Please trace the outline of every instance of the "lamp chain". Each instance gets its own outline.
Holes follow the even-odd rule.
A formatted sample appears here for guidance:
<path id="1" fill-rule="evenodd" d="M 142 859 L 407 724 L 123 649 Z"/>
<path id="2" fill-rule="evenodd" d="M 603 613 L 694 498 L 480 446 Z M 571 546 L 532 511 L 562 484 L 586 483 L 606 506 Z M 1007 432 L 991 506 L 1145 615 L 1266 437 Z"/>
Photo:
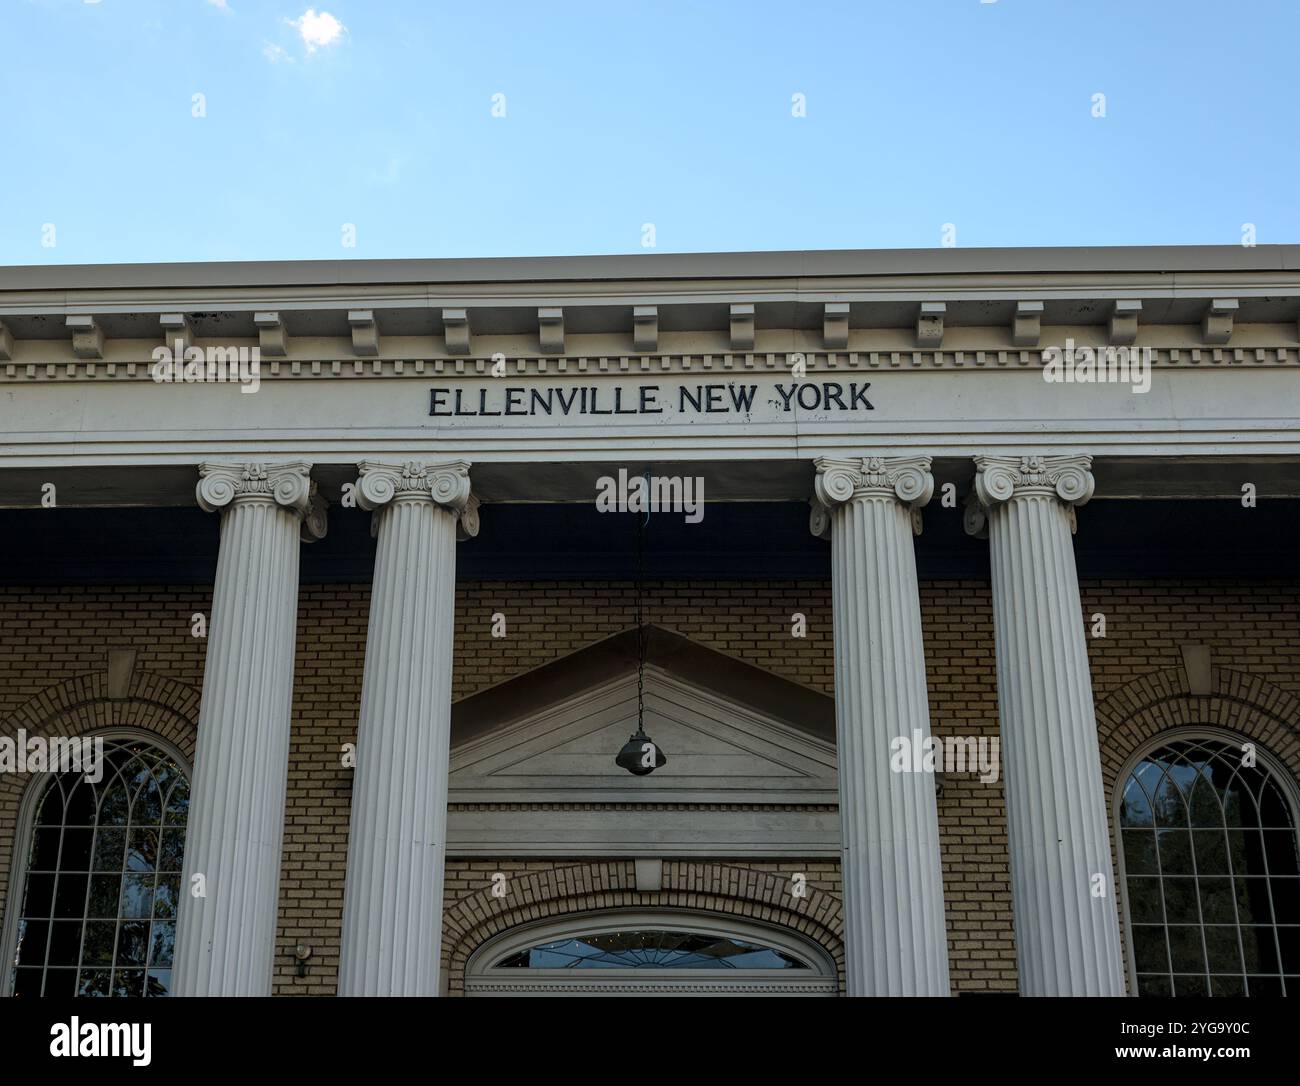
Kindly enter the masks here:
<path id="1" fill-rule="evenodd" d="M 644 735 L 644 676 L 646 656 L 646 631 L 644 617 L 643 583 L 644 579 L 644 529 L 649 518 L 648 510 L 644 519 L 638 514 L 636 520 L 635 575 L 635 601 L 637 636 L 637 735 Z"/>

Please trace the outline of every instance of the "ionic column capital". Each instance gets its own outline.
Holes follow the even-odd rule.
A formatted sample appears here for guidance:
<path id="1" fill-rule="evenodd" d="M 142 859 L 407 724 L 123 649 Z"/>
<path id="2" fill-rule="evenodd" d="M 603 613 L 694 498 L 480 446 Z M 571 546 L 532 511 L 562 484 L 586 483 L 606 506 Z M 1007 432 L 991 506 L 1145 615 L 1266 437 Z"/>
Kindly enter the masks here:
<path id="1" fill-rule="evenodd" d="M 831 510 L 852 501 L 873 498 L 889 498 L 911 508 L 914 533 L 920 534 L 920 508 L 928 502 L 933 494 L 934 482 L 931 469 L 932 458 L 928 456 L 893 457 L 883 456 L 866 456 L 846 459 L 820 458 L 815 460 L 816 475 L 810 520 L 810 532 L 822 538 L 829 538 Z"/>
<path id="2" fill-rule="evenodd" d="M 398 464 L 364 460 L 358 466 L 357 499 L 362 508 L 374 512 L 394 502 L 405 501 L 429 501 L 445 509 L 457 518 L 457 531 L 460 538 L 477 536 L 479 529 L 479 499 L 472 493 L 469 475 L 470 464 L 465 461 L 434 463 L 408 461 Z"/>
<path id="3" fill-rule="evenodd" d="M 251 461 L 240 463 L 202 462 L 198 468 L 200 478 L 196 488 L 196 502 L 207 512 L 219 512 L 239 501 L 273 502 L 298 515 L 302 522 L 301 537 L 308 542 L 324 537 L 327 526 L 327 501 L 317 493 L 317 485 L 310 475 L 312 464 L 300 461 L 277 463 Z"/>
<path id="4" fill-rule="evenodd" d="M 1095 483 L 1091 470 L 1091 455 L 1071 455 L 975 456 L 974 461 L 976 467 L 975 488 L 980 502 L 988 508 L 1016 498 L 1034 495 L 1052 495 L 1068 505 L 1077 506 L 1086 504 L 1093 494 Z"/>
<path id="5" fill-rule="evenodd" d="M 1075 529 L 1074 508 L 1087 503 L 1094 494 L 1095 480 L 1091 470 L 1092 456 L 1083 454 L 1061 455 L 979 455 L 974 458 L 976 470 L 973 490 L 964 515 L 965 530 L 972 535 L 986 535 L 988 511 L 1007 502 L 1026 497 L 1050 497 L 1060 501 L 1067 509 L 1071 530 Z"/>

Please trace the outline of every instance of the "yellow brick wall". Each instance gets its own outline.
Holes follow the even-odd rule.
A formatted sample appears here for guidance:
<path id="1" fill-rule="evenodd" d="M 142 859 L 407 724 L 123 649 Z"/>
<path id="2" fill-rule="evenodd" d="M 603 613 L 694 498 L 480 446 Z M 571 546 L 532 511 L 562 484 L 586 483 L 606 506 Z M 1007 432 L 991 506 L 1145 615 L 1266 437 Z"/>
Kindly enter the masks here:
<path id="1" fill-rule="evenodd" d="M 306 586 L 301 593 L 291 760 L 289 767 L 276 991 L 330 994 L 336 973 L 351 781 L 339 758 L 340 746 L 354 738 L 369 600 L 367 586 Z M 1098 702 L 1150 673 L 1180 666 L 1180 642 L 1212 644 L 1216 665 L 1249 674 L 1293 694 L 1300 694 L 1300 583 L 1088 582 L 1082 586 L 1081 621 L 1099 611 L 1107 616 L 1107 637 L 1087 640 Z M 190 635 L 191 614 L 209 609 L 210 589 L 123 587 L 119 588 L 0 589 L 0 728 L 15 729 L 34 698 L 90 673 L 103 673 L 107 648 L 136 648 L 137 671 L 164 677 L 181 688 L 200 686 L 205 642 Z M 634 623 L 629 585 L 568 583 L 465 583 L 458 594 L 454 693 L 460 698 L 568 653 Z M 829 694 L 833 688 L 830 594 L 826 583 L 664 584 L 649 588 L 645 618 L 728 654 Z M 953 990 L 1014 990 L 1016 981 L 1002 785 L 949 776 L 939 803 Z M 922 605 L 933 727 L 938 735 L 997 734 L 996 680 L 989 587 L 977 582 L 929 582 L 922 586 Z M 0 901 L 6 899 L 21 780 L 0 786 Z M 480 869 L 455 860 L 448 867 L 448 909 L 479 891 Z M 299 941 L 313 945 L 316 954 L 308 978 L 298 979 L 288 952 Z M 497 870 L 544 871 L 548 865 L 493 858 L 481 862 Z M 823 871 L 811 862 L 829 897 L 839 893 L 833 864 Z M 808 616 L 808 637 L 792 638 L 789 617 L 796 611 Z M 506 616 L 508 638 L 491 637 L 492 614 Z M 718 857 L 732 868 L 762 871 L 765 865 Z M 1102 729 L 1103 762 L 1112 739 L 1109 723 Z"/>

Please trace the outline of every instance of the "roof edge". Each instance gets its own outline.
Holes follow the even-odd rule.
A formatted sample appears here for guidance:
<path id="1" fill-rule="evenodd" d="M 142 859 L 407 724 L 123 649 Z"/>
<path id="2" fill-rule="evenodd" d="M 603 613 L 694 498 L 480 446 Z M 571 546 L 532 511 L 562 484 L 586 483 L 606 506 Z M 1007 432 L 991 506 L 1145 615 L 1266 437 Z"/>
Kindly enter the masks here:
<path id="1" fill-rule="evenodd" d="M 0 290 L 76 290 L 166 287 L 300 286 L 422 283 L 561 282 L 679 279 L 787 279 L 846 276 L 958 275 L 1253 271 L 1300 271 L 1300 245 L 1019 247 L 669 253 L 535 257 L 241 261 L 0 266 Z"/>

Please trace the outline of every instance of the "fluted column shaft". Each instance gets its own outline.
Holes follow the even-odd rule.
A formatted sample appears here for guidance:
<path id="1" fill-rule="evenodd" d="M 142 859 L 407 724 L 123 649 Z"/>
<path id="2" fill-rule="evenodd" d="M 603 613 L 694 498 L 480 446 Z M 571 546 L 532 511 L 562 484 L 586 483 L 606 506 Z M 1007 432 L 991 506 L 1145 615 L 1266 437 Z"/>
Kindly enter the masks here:
<path id="1" fill-rule="evenodd" d="M 900 739 L 909 745 L 930 740 L 927 689 L 913 536 L 920 523 L 919 507 L 929 500 L 933 489 L 929 457 L 818 460 L 813 529 L 816 535 L 829 529 L 832 545 L 835 683 L 847 990 L 849 995 L 949 995 L 949 980 L 934 774 L 891 769 L 891 752 Z"/>
<path id="2" fill-rule="evenodd" d="M 471 497 L 467 463 L 386 465 L 361 463 L 357 489 L 360 505 L 374 511 L 372 527 L 378 537 L 359 722 L 352 801 L 338 994 L 437 996 L 446 834 L 455 587 L 455 550 L 458 528 L 471 535 L 477 532 L 476 501 Z"/>
<path id="3" fill-rule="evenodd" d="M 976 457 L 978 505 L 969 526 L 978 529 L 981 516 L 986 517 L 990 547 L 998 685 L 1019 980 L 1021 995 L 1124 995 L 1123 978 L 1111 854 L 1093 700 L 1073 546 L 1074 508 L 1090 499 L 1094 485 L 1088 456 L 1034 456 L 1026 457 Z"/>
<path id="4" fill-rule="evenodd" d="M 179 919 L 174 954 L 174 992 L 183 995 L 270 995 L 275 945 L 296 634 L 300 535 L 313 539 L 324 533 L 323 506 L 315 498 L 307 464 L 201 465 L 197 500 L 208 511 L 222 510 L 220 543 L 210 620 L 193 778 L 191 782 Z"/>

